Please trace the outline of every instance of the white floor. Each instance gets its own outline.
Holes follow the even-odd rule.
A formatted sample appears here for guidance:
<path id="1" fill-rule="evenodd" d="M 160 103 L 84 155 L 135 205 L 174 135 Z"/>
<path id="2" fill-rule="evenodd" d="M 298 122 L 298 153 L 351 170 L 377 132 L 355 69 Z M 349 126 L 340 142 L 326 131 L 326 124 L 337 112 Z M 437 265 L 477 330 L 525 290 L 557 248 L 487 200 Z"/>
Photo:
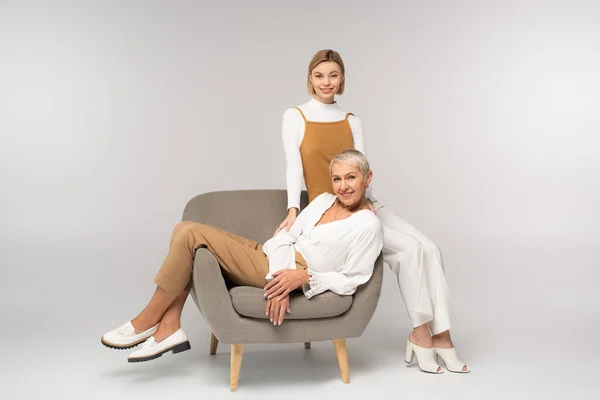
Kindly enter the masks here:
<path id="1" fill-rule="evenodd" d="M 38 313 L 30 319 L 18 319 L 15 313 L 2 330 L 3 342 L 8 344 L 2 353 L 2 399 L 37 399 L 56 395 L 64 399 L 172 399 L 175 395 L 196 398 L 214 394 L 217 398 L 296 399 L 340 397 L 472 399 L 600 399 L 600 385 L 596 366 L 598 351 L 591 340 L 600 325 L 600 316 L 594 282 L 567 279 L 558 273 L 536 278 L 541 268 L 529 268 L 528 252 L 522 252 L 519 263 L 510 265 L 500 256 L 488 258 L 498 267 L 478 270 L 475 264 L 484 258 L 470 255 L 469 273 L 458 280 L 456 275 L 447 270 L 448 279 L 453 286 L 458 319 L 452 335 L 461 356 L 473 371 L 466 375 L 447 373 L 436 376 L 420 372 L 415 365 L 407 366 L 403 360 L 405 338 L 409 327 L 393 276 L 387 268 L 380 306 L 363 337 L 347 340 L 352 382 L 346 385 L 341 382 L 333 345 L 327 342 L 313 343 L 312 350 L 305 350 L 302 345 L 246 345 L 238 392 L 229 392 L 229 346 L 221 345 L 216 356 L 208 356 L 210 331 L 190 299 L 184 310 L 183 324 L 191 340 L 192 350 L 176 355 L 168 354 L 149 363 L 127 364 L 126 353 L 108 349 L 100 344 L 100 335 L 130 315 L 114 315 L 118 305 L 132 312 L 138 305 L 118 294 L 122 287 L 116 283 L 111 304 L 90 300 L 88 311 L 80 304 L 74 319 L 64 302 L 37 302 Z M 592 261 L 588 254 L 585 259 L 590 262 L 572 262 L 571 272 L 582 276 Z M 90 299 L 102 296 L 98 287 L 86 287 Z M 562 262 L 549 252 L 546 258 L 536 262 Z M 447 254 L 446 261 L 456 259 L 459 254 Z M 74 300 L 82 297 L 76 289 L 71 296 Z M 40 320 L 43 326 L 33 329 Z M 521 283 L 526 276 L 528 285 Z"/>

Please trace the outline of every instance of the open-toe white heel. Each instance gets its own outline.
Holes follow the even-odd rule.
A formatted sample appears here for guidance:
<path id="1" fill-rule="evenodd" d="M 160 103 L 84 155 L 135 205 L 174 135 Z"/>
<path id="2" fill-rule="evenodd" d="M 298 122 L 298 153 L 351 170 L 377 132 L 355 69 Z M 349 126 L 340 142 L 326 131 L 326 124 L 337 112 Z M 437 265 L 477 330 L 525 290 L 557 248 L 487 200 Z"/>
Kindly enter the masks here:
<path id="1" fill-rule="evenodd" d="M 407 342 L 405 358 L 405 362 L 409 364 L 412 363 L 415 353 L 417 357 L 417 362 L 420 369 L 424 372 L 436 374 L 444 373 L 440 366 L 436 363 L 435 358 L 435 352 L 434 348 L 424 348 L 417 345 L 411 342 L 407 338 Z"/>
<path id="2" fill-rule="evenodd" d="M 456 373 L 466 373 L 470 372 L 466 364 L 458 359 L 455 348 L 454 347 L 450 348 L 434 348 L 435 353 L 437 362 L 438 357 L 442 359 L 448 371 Z M 467 367 L 465 370 L 462 369 Z"/>

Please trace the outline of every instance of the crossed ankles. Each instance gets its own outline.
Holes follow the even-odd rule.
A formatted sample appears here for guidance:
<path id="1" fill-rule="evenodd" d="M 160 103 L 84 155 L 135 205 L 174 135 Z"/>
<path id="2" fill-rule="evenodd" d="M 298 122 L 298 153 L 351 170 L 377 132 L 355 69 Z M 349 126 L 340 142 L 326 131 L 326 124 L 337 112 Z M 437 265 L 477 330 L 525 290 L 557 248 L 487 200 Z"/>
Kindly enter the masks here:
<path id="1" fill-rule="evenodd" d="M 470 372 L 466 364 L 458 358 L 455 349 L 448 333 L 446 332 L 432 337 L 424 334 L 419 335 L 416 331 L 412 331 L 407 340 L 405 358 L 405 363 L 411 364 L 416 354 L 419 369 L 424 372 L 436 374 L 441 374 L 443 371 L 439 364 L 439 360 L 442 360 L 447 370 L 456 373 L 466 373 Z"/>
<path id="2" fill-rule="evenodd" d="M 101 340 L 102 344 L 110 348 L 119 350 L 132 348 L 141 344 L 140 348 L 132 353 L 128 358 L 128 362 L 138 362 L 149 361 L 160 357 L 165 353 L 170 351 L 175 354 L 191 349 L 187 336 L 181 327 L 177 326 L 170 326 L 163 324 L 158 324 L 150 328 L 143 331 L 136 330 L 132 321 L 128 321 L 117 328 L 106 333 Z"/>

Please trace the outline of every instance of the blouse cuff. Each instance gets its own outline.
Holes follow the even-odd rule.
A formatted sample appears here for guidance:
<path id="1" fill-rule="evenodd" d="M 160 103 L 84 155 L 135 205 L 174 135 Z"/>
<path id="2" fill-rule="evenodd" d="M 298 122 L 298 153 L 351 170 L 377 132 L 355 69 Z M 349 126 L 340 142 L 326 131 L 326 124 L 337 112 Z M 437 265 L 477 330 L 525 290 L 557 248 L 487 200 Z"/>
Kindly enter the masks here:
<path id="1" fill-rule="evenodd" d="M 308 299 L 326 291 L 329 287 L 329 281 L 326 275 L 316 272 L 310 268 L 308 268 L 309 280 L 309 284 L 304 284 L 302 288 L 305 296 Z"/>

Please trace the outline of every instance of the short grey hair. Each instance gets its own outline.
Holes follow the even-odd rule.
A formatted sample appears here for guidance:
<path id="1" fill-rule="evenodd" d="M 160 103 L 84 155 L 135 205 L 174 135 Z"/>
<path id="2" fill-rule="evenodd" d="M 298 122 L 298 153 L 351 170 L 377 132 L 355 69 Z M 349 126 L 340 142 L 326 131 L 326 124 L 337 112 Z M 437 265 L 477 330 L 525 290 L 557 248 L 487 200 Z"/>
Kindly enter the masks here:
<path id="1" fill-rule="evenodd" d="M 329 170 L 331 176 L 332 172 L 332 168 L 333 164 L 337 162 L 352 165 L 358 168 L 365 178 L 370 170 L 370 166 L 368 161 L 365 155 L 361 152 L 355 149 L 346 149 L 339 153 L 331 160 Z"/>

